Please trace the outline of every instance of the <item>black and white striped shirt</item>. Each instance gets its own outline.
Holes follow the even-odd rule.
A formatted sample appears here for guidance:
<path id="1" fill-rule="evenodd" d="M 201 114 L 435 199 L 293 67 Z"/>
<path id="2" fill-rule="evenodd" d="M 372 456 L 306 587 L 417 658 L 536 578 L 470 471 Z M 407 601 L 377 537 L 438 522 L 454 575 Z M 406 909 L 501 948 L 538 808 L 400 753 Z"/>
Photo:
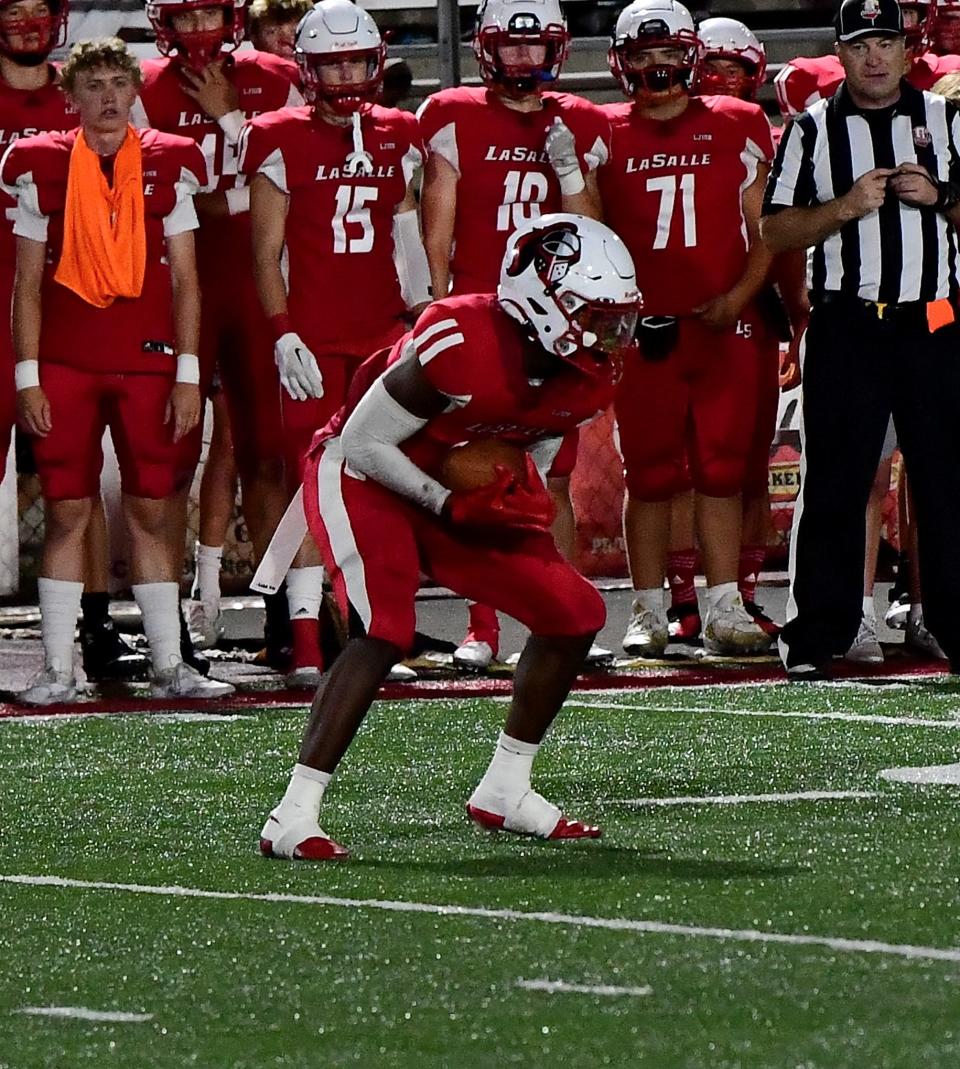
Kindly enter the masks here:
<path id="1" fill-rule="evenodd" d="M 939 181 L 960 181 L 960 110 L 937 94 L 919 91 L 903 81 L 900 100 L 889 109 L 857 109 L 843 83 L 832 97 L 818 102 L 790 123 L 783 137 L 766 191 L 763 212 L 766 216 L 788 207 L 816 206 L 846 194 L 858 178 L 874 168 L 893 168 L 906 161 L 921 164 Z M 808 260 L 807 283 L 814 301 L 825 292 L 841 293 L 876 302 L 934 301 L 946 297 L 956 286 L 957 249 L 955 230 L 943 213 L 931 208 L 915 208 L 889 195 L 881 208 L 847 224 L 814 248 Z"/>

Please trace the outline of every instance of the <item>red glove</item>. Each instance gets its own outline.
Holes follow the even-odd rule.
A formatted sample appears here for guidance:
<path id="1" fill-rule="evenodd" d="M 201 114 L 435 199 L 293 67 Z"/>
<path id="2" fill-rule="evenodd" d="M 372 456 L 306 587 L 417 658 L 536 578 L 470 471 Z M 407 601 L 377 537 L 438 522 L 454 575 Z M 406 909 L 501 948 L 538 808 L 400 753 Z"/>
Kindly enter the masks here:
<path id="1" fill-rule="evenodd" d="M 452 491 L 445 504 L 445 512 L 452 522 L 459 525 L 536 530 L 549 530 L 555 515 L 554 504 L 540 477 L 532 458 L 527 454 L 525 461 L 525 471 L 522 479 L 503 465 L 495 465 L 495 480 L 489 485 L 468 491 Z"/>

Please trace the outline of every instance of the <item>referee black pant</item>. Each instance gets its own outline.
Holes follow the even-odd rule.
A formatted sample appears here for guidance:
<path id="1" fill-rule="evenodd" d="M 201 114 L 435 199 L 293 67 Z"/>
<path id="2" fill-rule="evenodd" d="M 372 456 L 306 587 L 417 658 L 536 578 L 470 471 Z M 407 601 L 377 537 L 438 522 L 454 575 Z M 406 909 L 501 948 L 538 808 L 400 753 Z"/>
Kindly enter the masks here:
<path id="1" fill-rule="evenodd" d="M 956 322 L 930 332 L 923 303 L 885 307 L 882 319 L 875 304 L 829 296 L 814 304 L 807 333 L 802 371 L 801 486 L 794 517 L 790 559 L 791 587 L 781 649 L 787 667 L 805 664 L 821 667 L 834 655 L 845 653 L 857 634 L 862 612 L 866 507 L 889 418 L 892 413 L 909 478 L 916 512 L 925 623 L 948 656 L 954 671 L 960 670 L 960 326 Z"/>

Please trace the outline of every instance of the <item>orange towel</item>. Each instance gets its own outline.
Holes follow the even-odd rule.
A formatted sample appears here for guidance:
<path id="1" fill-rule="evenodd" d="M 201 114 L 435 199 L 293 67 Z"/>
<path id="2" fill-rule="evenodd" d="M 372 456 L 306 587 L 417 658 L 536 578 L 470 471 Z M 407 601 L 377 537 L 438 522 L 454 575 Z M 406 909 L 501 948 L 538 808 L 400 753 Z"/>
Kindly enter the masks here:
<path id="1" fill-rule="evenodd" d="M 140 139 L 131 125 L 114 161 L 112 189 L 101 168 L 100 158 L 88 145 L 81 130 L 71 152 L 67 184 L 62 253 L 54 279 L 95 307 L 106 308 L 118 297 L 139 297 L 143 288 L 146 259 L 145 215 L 142 176 L 142 155 Z"/>

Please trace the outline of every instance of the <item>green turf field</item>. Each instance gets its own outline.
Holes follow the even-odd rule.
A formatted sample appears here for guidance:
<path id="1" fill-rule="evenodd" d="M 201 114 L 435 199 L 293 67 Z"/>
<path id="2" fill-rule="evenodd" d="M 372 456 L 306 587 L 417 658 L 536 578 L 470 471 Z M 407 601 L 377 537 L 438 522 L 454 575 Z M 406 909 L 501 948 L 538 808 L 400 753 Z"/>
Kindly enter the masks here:
<path id="1" fill-rule="evenodd" d="M 960 691 L 944 685 L 682 688 L 578 695 L 536 763 L 536 786 L 575 815 L 604 823 L 601 842 L 542 844 L 474 832 L 462 805 L 488 758 L 504 707 L 487 699 L 379 704 L 329 793 L 322 823 L 355 852 L 350 863 L 319 866 L 267 862 L 255 852 L 260 825 L 285 785 L 302 724 L 299 710 L 190 721 L 135 716 L 0 721 L 0 876 L 60 877 L 78 884 L 0 883 L 0 1068 L 364 1067 L 640 1066 L 664 1069 L 953 1069 L 960 1064 L 960 784 L 900 784 L 879 778 L 881 769 L 960 762 Z M 24 1015 L 32 1007 L 67 1007 L 150 1015 L 145 1021 L 106 1022 Z M 729 804 L 627 805 L 625 799 L 718 798 Z M 814 791 L 844 793 L 832 799 L 741 799 Z M 574 990 L 539 989 L 541 981 L 562 982 Z"/>

